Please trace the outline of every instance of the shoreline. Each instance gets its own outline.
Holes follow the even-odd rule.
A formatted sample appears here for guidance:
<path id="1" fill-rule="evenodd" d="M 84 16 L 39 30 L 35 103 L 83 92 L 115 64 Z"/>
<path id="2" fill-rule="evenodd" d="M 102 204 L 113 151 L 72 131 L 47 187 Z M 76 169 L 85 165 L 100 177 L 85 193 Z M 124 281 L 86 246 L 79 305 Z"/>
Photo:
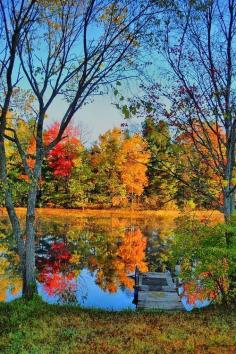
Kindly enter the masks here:
<path id="1" fill-rule="evenodd" d="M 57 216 L 63 213 L 63 216 L 90 217 L 128 217 L 133 216 L 137 218 L 162 217 L 171 217 L 176 218 L 182 215 L 194 215 L 198 217 L 213 219 L 217 219 L 220 221 L 224 219 L 223 215 L 224 214 L 217 210 L 192 210 L 188 211 L 172 210 L 142 210 L 120 209 L 87 209 L 83 210 L 79 209 L 53 208 L 36 208 L 36 215 L 41 216 Z M 24 216 L 26 213 L 26 208 L 18 207 L 16 210 L 18 216 Z M 0 216 L 7 216 L 6 208 L 0 208 Z"/>

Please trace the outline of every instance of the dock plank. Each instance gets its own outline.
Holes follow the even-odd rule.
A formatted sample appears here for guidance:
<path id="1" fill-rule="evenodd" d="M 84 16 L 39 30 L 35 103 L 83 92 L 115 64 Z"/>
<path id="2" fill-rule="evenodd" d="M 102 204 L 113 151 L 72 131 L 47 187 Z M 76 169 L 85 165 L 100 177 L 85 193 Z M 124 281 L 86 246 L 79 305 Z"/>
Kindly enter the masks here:
<path id="1" fill-rule="evenodd" d="M 137 300 L 137 308 L 150 309 L 177 310 L 182 310 L 183 308 L 180 298 L 176 290 L 176 287 L 169 272 L 148 272 L 144 273 L 138 273 L 137 286 L 138 293 Z"/>
<path id="2" fill-rule="evenodd" d="M 183 308 L 182 303 L 168 303 L 162 302 L 164 303 L 150 302 L 142 302 L 142 301 L 138 303 L 137 308 L 140 309 L 147 309 L 168 310 L 181 310 L 182 312 Z"/>

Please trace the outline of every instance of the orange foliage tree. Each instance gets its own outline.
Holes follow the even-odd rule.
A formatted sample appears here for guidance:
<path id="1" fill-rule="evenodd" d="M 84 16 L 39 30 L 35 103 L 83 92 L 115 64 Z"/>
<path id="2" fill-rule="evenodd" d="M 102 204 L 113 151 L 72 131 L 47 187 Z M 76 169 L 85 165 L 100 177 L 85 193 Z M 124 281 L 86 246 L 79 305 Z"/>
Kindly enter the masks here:
<path id="1" fill-rule="evenodd" d="M 121 173 L 121 179 L 125 187 L 128 194 L 131 195 L 131 199 L 133 202 L 134 196 L 139 196 L 143 193 L 144 188 L 148 183 L 148 179 L 146 174 L 147 170 L 147 165 L 149 161 L 150 157 L 150 153 L 147 149 L 147 143 L 139 134 L 135 134 L 129 138 L 124 140 L 121 150 L 120 155 L 119 169 Z"/>
<path id="2" fill-rule="evenodd" d="M 140 134 L 135 134 L 127 138 L 120 128 L 114 128 L 99 137 L 99 144 L 94 146 L 91 152 L 91 163 L 93 167 L 95 182 L 95 190 L 111 199 L 113 205 L 117 206 L 125 203 L 130 196 L 132 201 L 135 196 L 140 196 L 148 183 L 148 179 L 146 174 L 147 170 L 147 166 L 150 158 L 150 154 L 147 148 L 147 144 Z"/>

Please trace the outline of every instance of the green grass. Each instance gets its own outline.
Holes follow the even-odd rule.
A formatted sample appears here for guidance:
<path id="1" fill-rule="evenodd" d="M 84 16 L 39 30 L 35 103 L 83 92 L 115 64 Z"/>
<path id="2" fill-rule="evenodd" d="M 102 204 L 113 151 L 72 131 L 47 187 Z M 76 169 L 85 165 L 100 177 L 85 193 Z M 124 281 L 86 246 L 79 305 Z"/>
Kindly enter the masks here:
<path id="1" fill-rule="evenodd" d="M 189 313 L 178 312 L 174 313 L 154 312 L 110 312 L 95 310 L 86 310 L 68 306 L 48 305 L 37 299 L 28 303 L 22 300 L 18 300 L 8 304 L 0 304 L 0 353 L 34 354 L 59 353 L 97 354 L 106 353 L 128 354 L 139 353 L 236 353 L 236 311 L 222 308 L 210 308 Z"/>

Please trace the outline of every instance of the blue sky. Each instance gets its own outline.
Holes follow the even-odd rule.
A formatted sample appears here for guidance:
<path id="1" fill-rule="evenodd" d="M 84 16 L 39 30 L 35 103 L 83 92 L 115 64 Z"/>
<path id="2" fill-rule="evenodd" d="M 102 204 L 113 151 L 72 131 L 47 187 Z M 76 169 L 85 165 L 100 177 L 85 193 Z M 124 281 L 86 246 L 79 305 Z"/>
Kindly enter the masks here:
<path id="1" fill-rule="evenodd" d="M 97 96 L 92 103 L 89 103 L 83 107 L 76 113 L 72 122 L 76 125 L 81 123 L 84 130 L 89 132 L 86 134 L 86 145 L 90 145 L 98 139 L 99 135 L 104 133 L 109 129 L 116 127 L 120 127 L 122 122 L 124 122 L 123 116 L 119 110 L 114 106 L 113 101 L 111 95 L 107 95 L 103 96 Z M 57 98 L 54 105 L 52 105 L 48 112 L 48 126 L 53 121 L 57 120 L 60 121 L 63 113 L 67 105 L 63 102 L 62 98 Z M 129 122 L 129 126 L 141 126 L 141 119 L 133 119 Z"/>
<path id="2" fill-rule="evenodd" d="M 123 120 L 122 114 L 116 109 L 112 103 L 112 98 L 108 95 L 106 96 L 97 96 L 92 103 L 90 103 L 81 108 L 75 115 L 73 121 L 75 125 L 82 123 L 82 126 L 84 126 L 85 130 L 88 130 L 88 136 L 89 144 L 93 143 L 99 136 L 101 134 L 108 130 L 114 127 L 120 127 Z M 67 106 L 62 99 L 58 98 L 54 105 L 52 105 L 48 113 L 49 118 L 48 122 L 49 124 L 53 121 L 57 120 L 60 121 L 64 110 Z"/>

